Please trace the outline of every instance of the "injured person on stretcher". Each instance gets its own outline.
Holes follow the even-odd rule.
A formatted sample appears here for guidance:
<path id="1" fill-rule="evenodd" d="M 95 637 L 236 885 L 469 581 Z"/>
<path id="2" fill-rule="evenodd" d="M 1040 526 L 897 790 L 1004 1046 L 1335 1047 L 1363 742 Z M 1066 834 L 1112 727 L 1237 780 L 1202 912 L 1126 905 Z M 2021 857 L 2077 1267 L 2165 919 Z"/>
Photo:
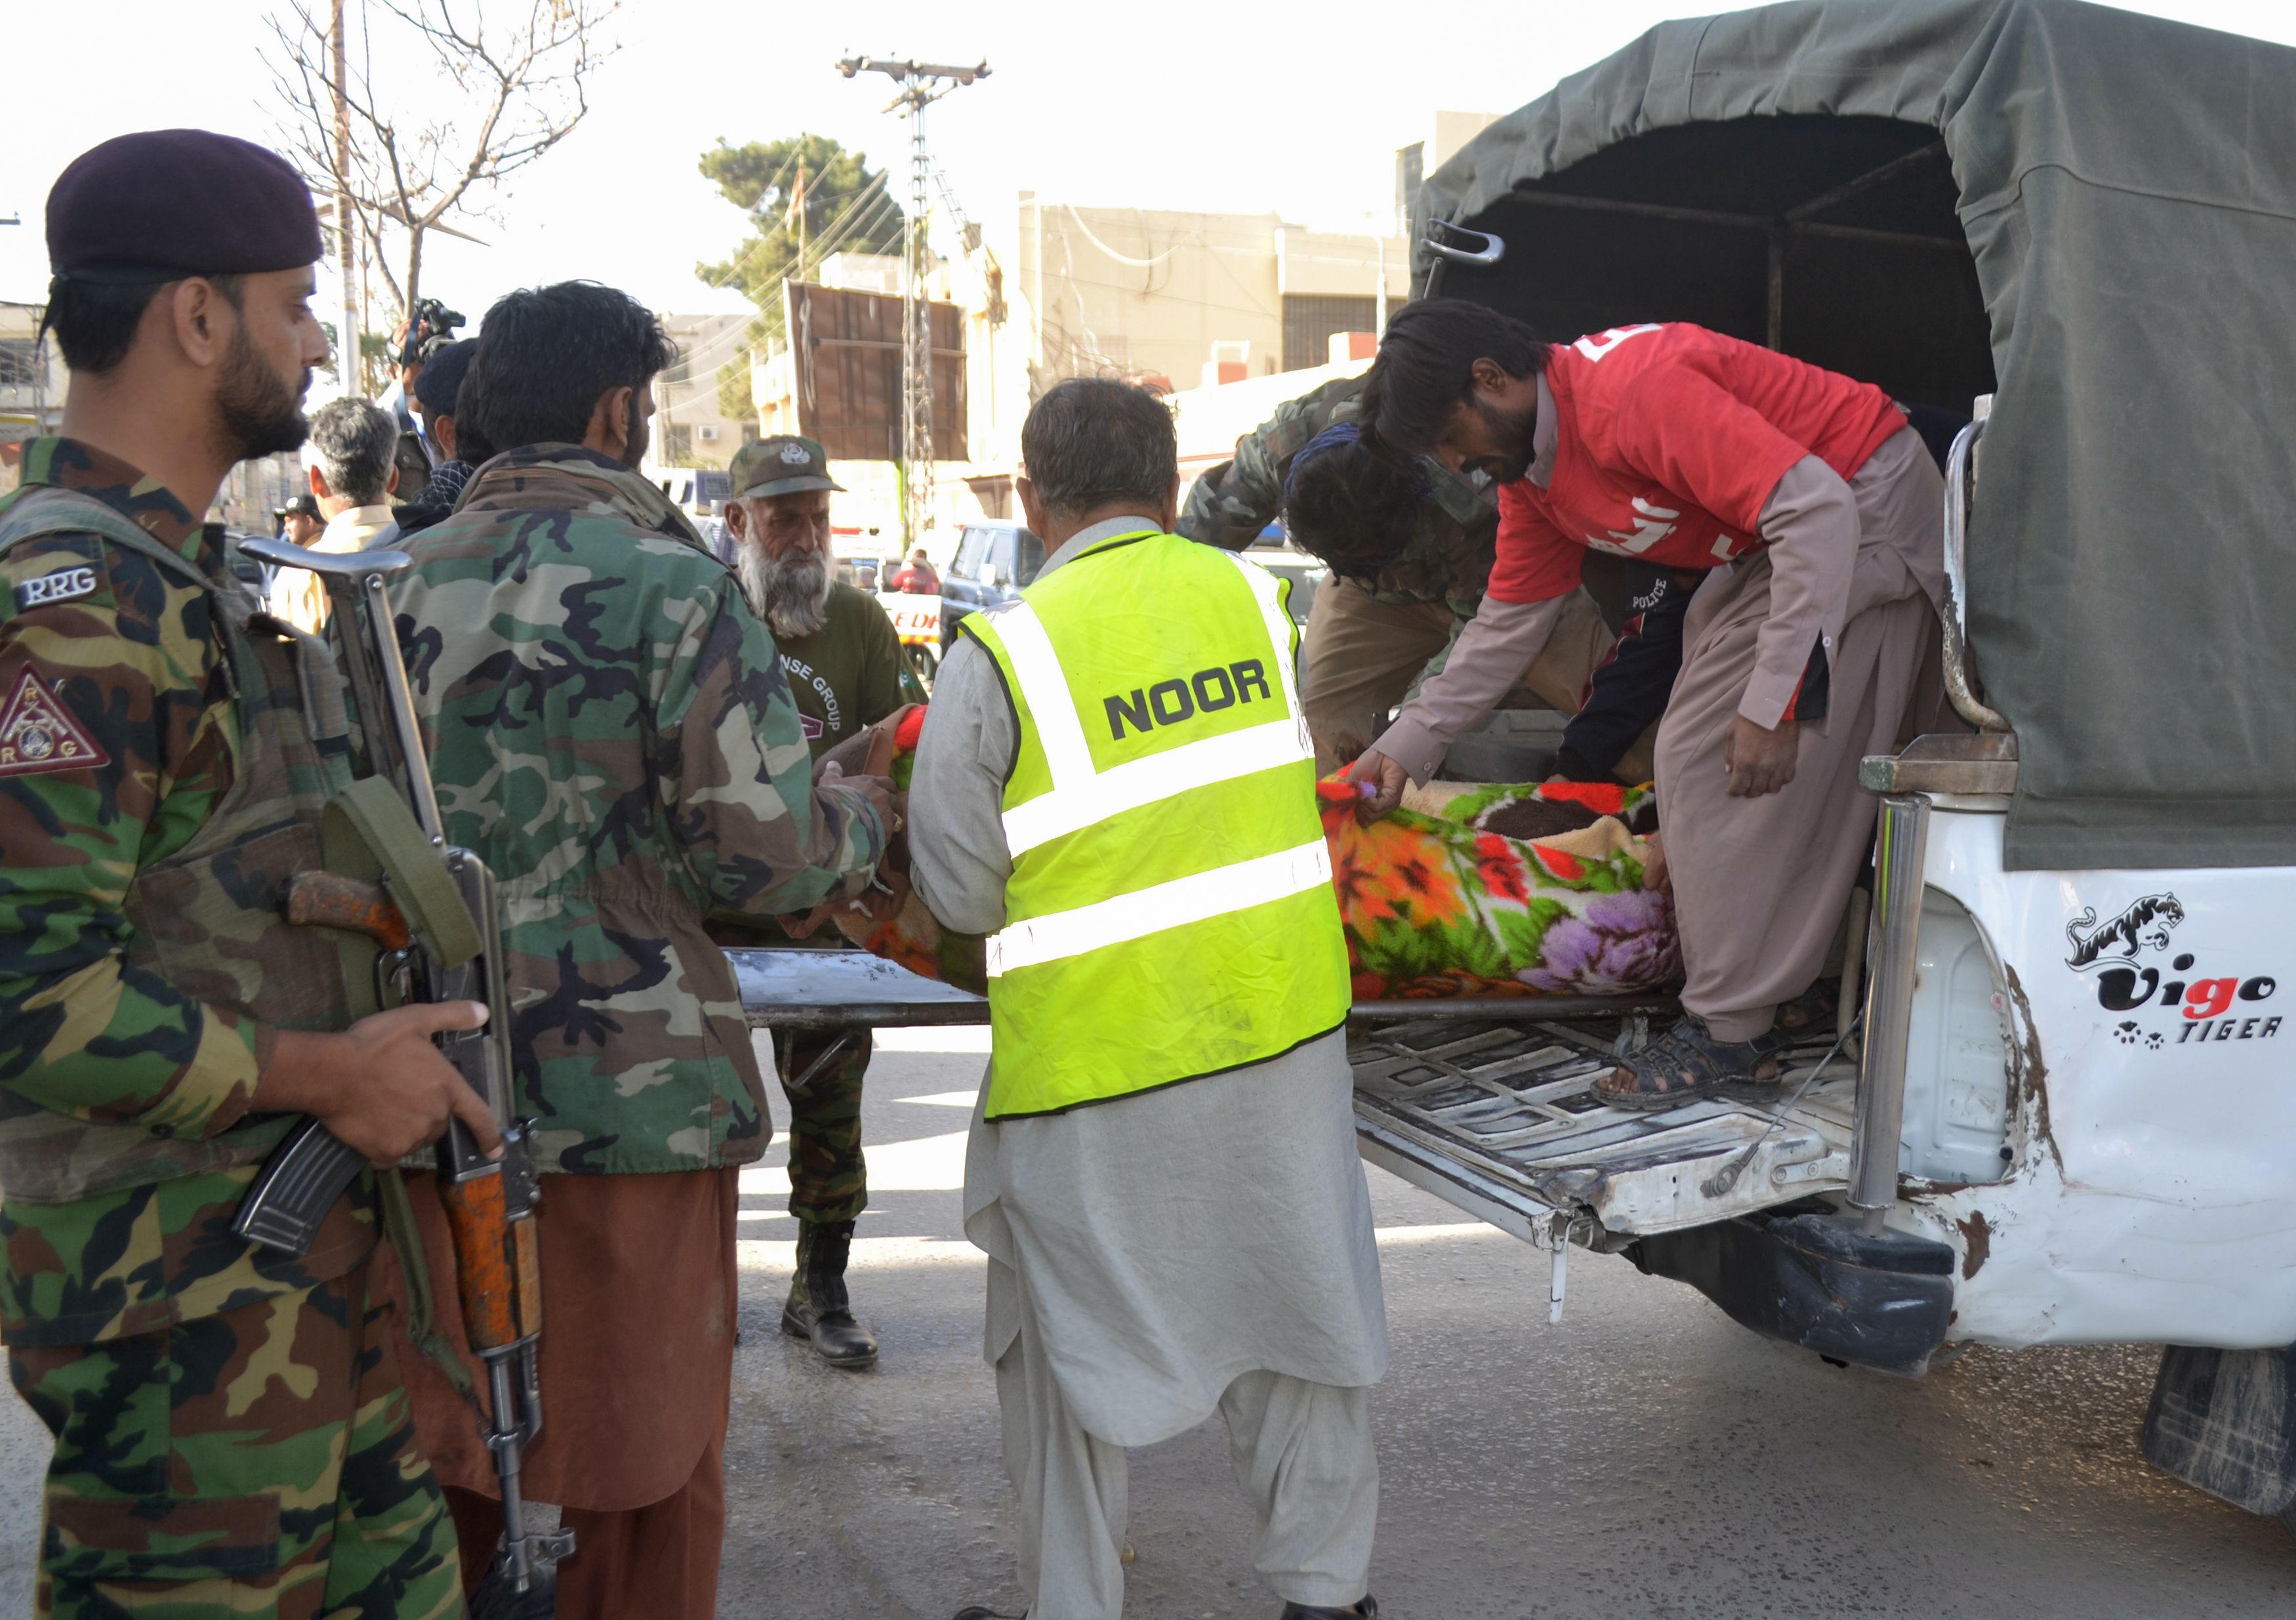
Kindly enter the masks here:
<path id="1" fill-rule="evenodd" d="M 1879 388 L 1683 323 L 1628 326 L 1551 346 L 1505 315 L 1461 300 L 1435 299 L 1397 314 L 1368 378 L 1358 421 L 1374 447 L 1398 457 L 1430 453 L 1453 472 L 1486 472 L 1501 484 L 1497 550 L 1486 596 L 1447 663 L 1349 771 L 1371 788 L 1361 813 L 1376 821 L 1439 769 L 1455 739 L 1479 722 L 1554 636 L 1589 548 L 1707 574 L 1685 619 L 1682 665 L 1655 742 L 1655 781 L 1664 847 L 1644 877 L 1671 891 L 1685 977 L 1685 1018 L 1596 1084 L 1605 1102 L 1660 1108 L 1778 1073 L 1778 1011 L 1816 981 L 1870 846 L 1875 806 L 1856 778 L 1863 755 L 1893 751 L 1933 715 L 1943 480 L 1904 410 Z"/>

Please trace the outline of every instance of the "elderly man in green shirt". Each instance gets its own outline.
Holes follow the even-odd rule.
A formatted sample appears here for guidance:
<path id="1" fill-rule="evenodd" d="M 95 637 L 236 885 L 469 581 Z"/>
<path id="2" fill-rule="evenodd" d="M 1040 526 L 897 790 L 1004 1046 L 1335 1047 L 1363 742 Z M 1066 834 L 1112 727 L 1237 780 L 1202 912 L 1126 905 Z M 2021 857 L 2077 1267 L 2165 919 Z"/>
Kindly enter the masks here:
<path id="1" fill-rule="evenodd" d="M 831 496 L 842 489 L 831 476 L 823 446 L 812 439 L 783 434 L 744 445 L 731 465 L 734 495 L 724 514 L 733 563 L 750 604 L 769 629 L 816 759 L 922 695 L 905 687 L 906 669 L 897 631 L 874 597 L 837 579 L 830 537 Z M 867 1028 L 772 1032 L 776 1068 L 790 1106 L 790 1213 L 800 1222 L 796 1268 L 782 1319 L 784 1332 L 808 1339 L 825 1361 L 848 1369 L 866 1368 L 877 1359 L 877 1340 L 851 1313 L 845 1279 L 854 1228 L 867 1201 L 860 1116 L 864 1077 L 873 1046 Z M 782 942 L 775 930 L 720 923 L 720 939 Z"/>

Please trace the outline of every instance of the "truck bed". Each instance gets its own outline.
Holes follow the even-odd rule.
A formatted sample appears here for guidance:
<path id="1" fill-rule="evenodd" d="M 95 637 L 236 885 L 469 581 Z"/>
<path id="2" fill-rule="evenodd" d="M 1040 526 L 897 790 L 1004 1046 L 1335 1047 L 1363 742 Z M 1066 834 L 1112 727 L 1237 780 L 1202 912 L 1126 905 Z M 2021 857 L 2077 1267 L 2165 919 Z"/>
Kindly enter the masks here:
<path id="1" fill-rule="evenodd" d="M 1790 1105 L 1833 1043 L 1831 1031 L 1817 1032 L 1788 1053 L 1783 1084 L 1645 1114 L 1600 1103 L 1590 1087 L 1611 1065 L 1622 1034 L 1666 1021 L 1631 1003 L 1619 1012 L 1586 1014 L 1584 1000 L 1551 1009 L 1533 999 L 1431 1004 L 1421 1016 L 1357 1017 L 1349 1034 L 1362 1156 L 1475 1216 L 1525 1238 L 1547 1243 L 1559 1214 L 1597 1245 L 1707 1224 L 1846 1186 L 1857 1065 L 1841 1055 Z"/>

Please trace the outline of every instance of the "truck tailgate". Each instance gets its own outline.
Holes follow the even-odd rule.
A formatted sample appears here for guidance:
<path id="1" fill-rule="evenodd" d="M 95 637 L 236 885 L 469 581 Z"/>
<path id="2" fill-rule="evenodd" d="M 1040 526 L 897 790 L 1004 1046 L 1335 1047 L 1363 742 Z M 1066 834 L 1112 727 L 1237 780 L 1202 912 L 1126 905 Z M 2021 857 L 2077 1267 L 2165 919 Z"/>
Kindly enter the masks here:
<path id="1" fill-rule="evenodd" d="M 1637 1237 L 1707 1224 L 1846 1186 L 1857 1065 L 1839 1056 L 1789 1105 L 1833 1044 L 1832 1032 L 1819 1032 L 1788 1054 L 1784 1084 L 1647 1114 L 1611 1108 L 1592 1095 L 1592 1081 L 1612 1066 L 1620 1017 L 1541 1017 L 1532 1004 L 1500 1003 L 1488 1016 L 1440 1016 L 1355 1024 L 1349 1032 L 1360 1148 L 1365 1159 L 1516 1235 L 1546 1242 L 1555 1215 L 1595 1218 L 1602 1233 Z"/>

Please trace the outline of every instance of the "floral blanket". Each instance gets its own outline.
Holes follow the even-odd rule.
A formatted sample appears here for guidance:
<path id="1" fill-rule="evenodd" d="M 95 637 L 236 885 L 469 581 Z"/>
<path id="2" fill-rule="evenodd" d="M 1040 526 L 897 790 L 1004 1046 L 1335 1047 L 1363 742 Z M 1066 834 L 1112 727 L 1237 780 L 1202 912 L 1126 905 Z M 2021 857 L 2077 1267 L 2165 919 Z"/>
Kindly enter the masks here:
<path id="1" fill-rule="evenodd" d="M 1680 976 L 1679 948 L 1669 897 L 1643 888 L 1643 842 L 1628 829 L 1649 812 L 1648 793 L 1605 785 L 1490 785 L 1454 795 L 1437 816 L 1404 809 L 1369 826 L 1357 821 L 1355 785 L 1331 779 L 1316 785 L 1357 1000 L 1476 995 L 1620 994 L 1652 990 Z M 889 892 L 828 918 L 853 942 L 919 974 L 978 991 L 985 988 L 981 940 L 944 930 L 908 887 L 904 850 L 890 863 Z M 897 718 L 890 775 L 898 789 L 906 790 L 925 711 L 918 707 Z M 1570 829 L 1529 840 L 1496 828 L 1555 824 Z"/>
<path id="2" fill-rule="evenodd" d="M 1487 787 L 1450 800 L 1439 817 L 1405 810 L 1367 826 L 1356 819 L 1356 785 L 1326 780 L 1317 788 L 1357 1000 L 1472 995 L 1618 994 L 1651 990 L 1680 975 L 1679 947 L 1669 897 L 1643 888 L 1643 843 L 1627 830 L 1627 818 L 1644 810 L 1646 793 L 1602 785 Z M 1529 842 L 1475 824 L 1502 820 L 1508 807 L 1524 801 L 1573 803 L 1596 814 L 1591 825 Z"/>

